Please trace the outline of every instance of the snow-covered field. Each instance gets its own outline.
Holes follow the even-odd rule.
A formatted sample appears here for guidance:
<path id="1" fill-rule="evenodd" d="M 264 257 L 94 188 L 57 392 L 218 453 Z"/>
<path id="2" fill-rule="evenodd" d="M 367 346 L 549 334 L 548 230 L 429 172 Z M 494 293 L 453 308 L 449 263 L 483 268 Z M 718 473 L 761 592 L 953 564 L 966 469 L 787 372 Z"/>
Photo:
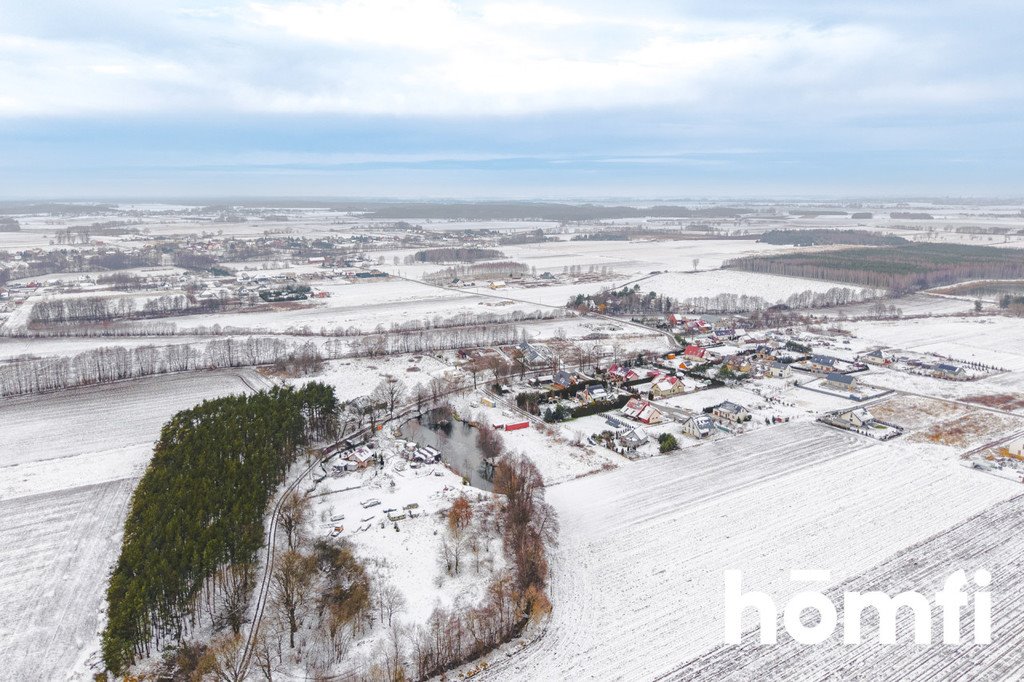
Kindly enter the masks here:
<path id="1" fill-rule="evenodd" d="M 71 669 L 81 669 L 81 659 L 95 649 L 97 625 L 109 566 L 116 558 L 126 506 L 137 479 L 146 467 L 161 427 L 175 412 L 216 396 L 249 391 L 267 381 L 249 370 L 167 375 L 43 395 L 0 399 L 0 514 L 5 521 L 0 527 L 0 576 L 0 668 L 5 679 L 63 679 Z"/>
<path id="2" fill-rule="evenodd" d="M 0 650 L 0 677 L 11 680 L 66 680 L 69 670 L 81 668 L 82 659 L 92 652 L 97 635 L 99 611 L 103 602 L 108 571 L 117 554 L 128 501 L 136 479 L 123 479 L 12 499 L 0 499 L 0 544 L 4 548 L 0 555 Z"/>
<path id="3" fill-rule="evenodd" d="M 551 487 L 547 496 L 561 515 L 561 544 L 553 553 L 551 596 L 555 608 L 545 632 L 522 652 L 492 667 L 484 679 L 649 679 L 665 674 L 723 642 L 724 570 L 744 570 L 744 589 L 767 591 L 780 603 L 803 587 L 789 582 L 791 568 L 831 569 L 833 584 L 857 575 L 899 551 L 1020 492 L 1019 485 L 964 469 L 945 456 L 926 457 L 902 442 L 875 443 L 812 423 L 791 423 L 686 450 L 678 455 L 645 460 L 627 467 Z"/>
<path id="4" fill-rule="evenodd" d="M 789 296 L 807 291 L 822 293 L 834 288 L 849 288 L 859 292 L 863 289 L 859 286 L 827 281 L 730 270 L 705 270 L 697 272 L 668 272 L 645 279 L 640 284 L 642 292 L 651 291 L 680 300 L 695 297 L 712 297 L 723 293 L 728 294 L 758 296 L 772 304 L 785 301 Z"/>
<path id="5" fill-rule="evenodd" d="M 5 498 L 140 475 L 148 461 L 161 427 L 174 413 L 212 397 L 251 390 L 250 386 L 262 387 L 264 380 L 249 370 L 179 374 L 151 377 L 133 381 L 72 389 L 50 394 L 0 399 L 0 422 L 3 426 L 3 448 L 0 452 L 0 497 Z"/>
<path id="6" fill-rule="evenodd" d="M 935 353 L 956 360 L 978 362 L 1012 370 L 1024 370 L 1024 319 L 1003 317 L 985 317 L 962 319 L 921 319 L 886 322 L 861 322 L 848 325 L 855 334 L 865 340 L 893 346 L 901 349 Z"/>
<path id="7" fill-rule="evenodd" d="M 961 620 L 962 646 L 932 646 L 926 648 L 912 643 L 912 622 L 905 612 L 898 622 L 896 646 L 878 644 L 877 619 L 870 615 L 864 619 L 863 644 L 854 648 L 841 643 L 842 624 L 832 638 L 817 646 L 801 646 L 783 633 L 776 647 L 762 647 L 749 640 L 740 645 L 723 647 L 672 672 L 666 679 L 766 679 L 795 678 L 813 671 L 831 671 L 842 677 L 846 672 L 861 679 L 891 679 L 928 681 L 938 679 L 1019 679 L 1024 670 L 1018 653 L 1024 645 L 1024 614 L 1019 596 L 1024 592 L 1024 537 L 1019 528 L 1024 514 L 1024 496 L 1017 496 L 902 552 L 828 592 L 826 596 L 835 604 L 843 623 L 842 592 L 884 591 L 890 594 L 911 590 L 930 597 L 933 614 L 940 610 L 933 597 L 954 570 L 963 569 L 969 577 L 982 568 L 992 574 L 992 645 L 973 646 L 974 609 L 964 609 Z M 941 642 L 942 633 L 936 617 L 932 631 L 932 642 Z"/>

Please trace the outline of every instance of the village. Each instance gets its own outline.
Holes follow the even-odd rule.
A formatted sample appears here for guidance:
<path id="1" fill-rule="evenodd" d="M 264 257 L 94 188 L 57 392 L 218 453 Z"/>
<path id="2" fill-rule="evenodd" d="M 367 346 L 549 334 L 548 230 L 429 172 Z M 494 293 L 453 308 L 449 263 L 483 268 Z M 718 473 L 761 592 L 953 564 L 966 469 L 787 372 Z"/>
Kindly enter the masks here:
<path id="1" fill-rule="evenodd" d="M 53 566 L 77 541 L 75 532 L 46 533 L 41 510 L 94 524 L 92 561 L 80 563 L 55 599 L 69 601 L 87 583 L 90 607 L 62 626 L 36 608 L 34 631 L 74 632 L 78 640 L 52 665 L 101 670 L 98 636 L 105 622 L 103 588 L 120 540 L 114 531 L 168 418 L 203 401 L 323 384 L 338 400 L 338 435 L 302 452 L 284 487 L 309 507 L 298 534 L 352 552 L 376 586 L 371 595 L 376 608 L 325 661 L 300 652 L 330 650 L 313 611 L 295 626 L 296 648 L 283 645 L 276 664 L 292 673 L 346 675 L 384 664 L 396 640 L 406 650 L 441 613 L 474 614 L 512 565 L 493 520 L 502 504 L 500 469 L 526 461 L 570 528 L 550 548 L 552 565 L 593 565 L 593 548 L 606 542 L 627 553 L 605 530 L 658 517 L 617 506 L 612 518 L 578 499 L 589 486 L 617 486 L 641 508 L 670 510 L 683 523 L 705 481 L 732 496 L 758 491 L 740 507 L 754 519 L 762 499 L 781 510 L 772 481 L 791 481 L 803 496 L 820 479 L 874 487 L 878 505 L 886 485 L 900 491 L 942 490 L 920 502 L 890 545 L 894 551 L 926 529 L 941 531 L 934 500 L 950 498 L 949 519 L 956 520 L 1020 485 L 1024 472 L 1016 381 L 1024 361 L 999 340 L 1017 334 L 1019 321 L 1003 300 L 1017 290 L 1016 280 L 988 281 L 984 299 L 930 291 L 892 298 L 875 286 L 745 271 L 728 266 L 735 257 L 792 253 L 757 237 L 802 219 L 766 211 L 763 225 L 743 214 L 715 218 L 712 225 L 675 222 L 377 220 L 345 211 L 238 209 L 248 220 L 210 223 L 207 209 L 160 209 L 123 233 L 86 230 L 98 216 L 19 214 L 23 231 L 6 233 L 0 303 L 0 411 L 18 426 L 3 488 L 29 535 L 11 530 L 12 541 L 43 547 Z M 548 621 L 541 617 L 494 652 L 453 668 L 455 677 L 498 676 L 510 665 L 530 665 L 530 651 Z M 245 619 L 288 641 L 270 571 L 257 584 Z M 576 632 L 585 597 L 564 581 L 564 572 L 552 574 L 564 599 L 554 599 L 553 626 Z M 470 538 L 453 539 L 448 514 L 463 505 L 478 519 Z M 10 568 L 40 587 L 53 570 L 16 562 Z M 18 636 L 16 652 L 58 648 L 53 640 Z M 267 547 L 289 551 L 284 532 L 267 526 Z M 755 552 L 759 541 L 746 530 L 745 540 L 720 540 Z M 166 664 L 151 656 L 140 669 L 160 675 Z M 640 530 L 645 544 L 664 531 Z M 243 642 L 256 643 L 252 628 L 242 628 Z M 876 233 L 894 229 L 880 216 Z M 64 424 L 53 442 L 52 423 Z"/>

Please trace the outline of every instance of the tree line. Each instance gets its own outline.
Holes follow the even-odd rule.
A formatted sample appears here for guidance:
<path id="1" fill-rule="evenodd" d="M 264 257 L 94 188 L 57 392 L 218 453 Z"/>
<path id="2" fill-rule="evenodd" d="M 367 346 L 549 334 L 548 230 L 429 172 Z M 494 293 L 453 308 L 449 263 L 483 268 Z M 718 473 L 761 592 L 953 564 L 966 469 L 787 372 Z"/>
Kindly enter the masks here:
<path id="1" fill-rule="evenodd" d="M 454 266 L 430 273 L 424 274 L 423 281 L 432 284 L 446 284 L 459 279 L 475 280 L 480 279 L 505 279 L 524 275 L 530 272 L 530 267 L 524 263 L 515 261 L 492 261 L 480 263 Z"/>
<path id="2" fill-rule="evenodd" d="M 140 302 L 134 298 L 89 296 L 47 299 L 34 303 L 29 314 L 29 323 L 38 325 L 92 322 L 102 322 L 120 319 L 127 320 L 206 312 L 215 312 L 225 307 L 228 301 L 220 299 L 197 300 L 183 294 L 176 294 L 156 297 Z"/>
<path id="3" fill-rule="evenodd" d="M 274 493 L 303 446 L 331 434 L 340 407 L 331 387 L 315 383 L 298 390 L 276 387 L 270 391 L 209 400 L 175 415 L 163 428 L 151 461 L 133 494 L 125 526 L 122 548 L 107 589 L 108 621 L 102 635 L 102 656 L 107 669 L 122 675 L 135 660 L 170 642 L 178 642 L 201 624 L 203 603 L 218 603 L 231 608 L 216 611 L 238 631 L 251 590 L 254 561 L 264 539 L 263 517 Z"/>
<path id="4" fill-rule="evenodd" d="M 443 247 L 422 250 L 405 257 L 404 262 L 408 265 L 418 263 L 472 263 L 487 260 L 495 260 L 505 257 L 500 250 L 471 247 Z"/>
<path id="5" fill-rule="evenodd" d="M 901 246 L 851 249 L 745 257 L 728 261 L 724 267 L 753 272 L 844 282 L 888 290 L 890 295 L 899 296 L 928 288 L 975 279 L 1012 279 L 1024 277 L 1024 257 L 1020 250 L 955 244 L 909 243 Z"/>
<path id="6" fill-rule="evenodd" d="M 279 364 L 294 371 L 312 371 L 324 360 L 322 351 L 312 342 L 297 344 L 274 338 L 249 337 L 245 339 L 217 339 L 204 344 L 178 344 L 166 346 L 142 346 L 131 348 L 120 346 L 104 346 L 88 350 L 69 357 L 22 358 L 0 366 L 0 396 L 24 395 L 168 373 L 209 369 Z"/>
<path id="7" fill-rule="evenodd" d="M 857 290 L 847 287 L 833 287 L 823 293 L 807 290 L 773 301 L 757 295 L 722 293 L 711 296 L 690 297 L 680 300 L 651 291 L 641 292 L 639 284 L 617 290 L 606 290 L 590 295 L 579 294 L 568 301 L 567 307 L 582 311 L 593 309 L 610 315 L 663 315 L 674 312 L 685 313 L 745 313 L 761 311 L 777 306 L 792 308 L 823 308 L 864 301 L 872 297 L 872 292 L 868 290 Z"/>

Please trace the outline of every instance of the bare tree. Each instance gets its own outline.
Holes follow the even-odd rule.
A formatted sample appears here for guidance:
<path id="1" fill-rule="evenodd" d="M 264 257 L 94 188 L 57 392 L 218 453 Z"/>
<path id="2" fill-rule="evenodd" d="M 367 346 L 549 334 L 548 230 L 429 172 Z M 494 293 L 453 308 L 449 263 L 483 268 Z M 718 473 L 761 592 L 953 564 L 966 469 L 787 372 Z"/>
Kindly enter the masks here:
<path id="1" fill-rule="evenodd" d="M 290 549 L 282 555 L 274 570 L 273 576 L 274 594 L 274 603 L 283 621 L 287 622 L 289 630 L 289 648 L 295 648 L 295 634 L 298 630 L 302 615 L 308 603 L 310 588 L 316 569 L 315 558 Z"/>
<path id="2" fill-rule="evenodd" d="M 304 495 L 293 489 L 283 499 L 279 513 L 280 524 L 285 533 L 289 549 L 294 549 L 301 541 L 304 536 L 305 527 L 312 514 L 312 508 L 309 499 Z"/>
<path id="3" fill-rule="evenodd" d="M 243 640 L 238 634 L 215 636 L 200 661 L 197 670 L 204 679 L 211 677 L 222 682 L 241 682 L 245 677 L 246 670 L 243 664 L 244 652 Z"/>

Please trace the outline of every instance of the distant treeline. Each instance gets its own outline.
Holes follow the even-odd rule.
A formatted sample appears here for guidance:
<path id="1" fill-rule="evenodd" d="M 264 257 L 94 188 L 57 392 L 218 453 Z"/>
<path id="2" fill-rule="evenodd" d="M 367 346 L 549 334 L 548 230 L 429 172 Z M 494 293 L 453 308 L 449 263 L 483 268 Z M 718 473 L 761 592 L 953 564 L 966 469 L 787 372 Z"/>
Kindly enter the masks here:
<path id="1" fill-rule="evenodd" d="M 323 360 L 321 352 L 313 342 L 291 343 L 279 338 L 250 337 L 246 339 L 229 338 L 212 340 L 204 344 L 180 344 L 165 346 L 140 346 L 132 348 L 121 346 L 109 346 L 94 348 L 69 357 L 59 356 L 39 358 L 20 357 L 0 366 L 0 396 L 26 395 L 176 372 L 276 364 L 282 368 L 299 373 L 317 368 Z"/>
<path id="2" fill-rule="evenodd" d="M 893 235 L 886 235 L 864 230 L 810 229 L 806 230 L 772 230 L 765 233 L 760 237 L 759 241 L 766 243 L 778 245 L 794 245 L 798 246 L 847 244 L 854 245 L 879 246 L 901 245 L 909 242 L 905 238 Z"/>
<path id="3" fill-rule="evenodd" d="M 0 232 L 16 232 L 21 230 L 19 221 L 16 219 L 8 217 L 0 217 Z"/>
<path id="4" fill-rule="evenodd" d="M 932 214 L 921 212 L 890 212 L 890 218 L 895 219 L 929 220 L 933 219 Z"/>
<path id="5" fill-rule="evenodd" d="M 633 287 L 599 292 L 593 295 L 578 295 L 569 300 L 568 307 L 579 310 L 595 309 L 606 314 L 619 315 L 662 315 L 670 313 L 717 313 L 721 314 L 758 312 L 781 306 L 790 309 L 824 308 L 864 301 L 872 296 L 870 291 L 860 291 L 847 287 L 833 287 L 825 292 L 805 291 L 793 294 L 781 300 L 771 301 L 757 295 L 722 293 L 711 296 L 691 297 L 679 300 L 652 292 L 640 293 L 638 284 Z"/>
<path id="6" fill-rule="evenodd" d="M 135 660 L 167 642 L 180 642 L 197 623 L 197 613 L 205 601 L 219 601 L 235 612 L 234 624 L 239 626 L 253 586 L 255 557 L 264 542 L 264 516 L 271 499 L 304 445 L 333 435 L 340 407 L 332 388 L 318 382 L 298 390 L 275 388 L 270 391 L 210 400 L 175 415 L 163 428 L 152 459 L 134 493 L 125 526 L 123 546 L 107 590 L 108 622 L 102 634 L 102 653 L 106 668 L 121 676 Z"/>
<path id="7" fill-rule="evenodd" d="M 572 237 L 572 241 L 629 241 L 629 235 L 624 233 L 602 232 L 596 232 L 598 233 L 576 235 Z"/>
<path id="8" fill-rule="evenodd" d="M 470 247 L 446 247 L 421 250 L 405 258 L 405 264 L 424 263 L 450 263 L 454 262 L 467 263 L 504 258 L 504 254 L 499 250 Z"/>
<path id="9" fill-rule="evenodd" d="M 844 216 L 848 215 L 848 212 L 839 210 L 827 210 L 805 209 L 798 210 L 793 210 L 789 211 L 790 215 L 807 218 L 826 216 Z"/>
<path id="10" fill-rule="evenodd" d="M 118 319 L 141 319 L 199 312 L 214 312 L 225 307 L 227 301 L 220 299 L 194 300 L 183 294 L 177 294 L 157 297 L 145 301 L 140 305 L 136 299 L 123 297 L 100 297 L 94 296 L 44 300 L 34 304 L 29 315 L 29 324 L 58 324 L 108 321 Z"/>
<path id="11" fill-rule="evenodd" d="M 424 275 L 424 281 L 433 284 L 446 284 L 458 279 L 473 280 L 484 279 L 499 280 L 524 275 L 530 272 L 530 268 L 525 263 L 514 261 L 493 261 L 464 266 L 455 266 Z"/>
<path id="12" fill-rule="evenodd" d="M 728 261 L 724 267 L 753 272 L 844 282 L 886 290 L 892 295 L 901 295 L 928 288 L 974 279 L 1010 279 L 1024 277 L 1024 253 L 1020 250 L 954 244 L 908 243 L 897 246 L 783 254 L 747 257 Z"/>
<path id="13" fill-rule="evenodd" d="M 331 209 L 337 211 L 366 211 L 366 217 L 382 220 L 413 219 L 466 220 L 542 220 L 562 222 L 624 218 L 659 217 L 706 217 L 731 218 L 752 212 L 750 210 L 728 207 L 689 208 L 682 206 L 656 206 L 641 208 L 623 206 L 577 205 L 554 203 L 520 202 L 468 202 L 464 203 L 401 203 L 373 205 L 369 204 L 355 204 Z"/>
<path id="14" fill-rule="evenodd" d="M 47 202 L 0 202 L 0 215 L 75 215 L 92 215 L 110 213 L 116 211 L 116 206 L 109 204 L 78 204 Z"/>

